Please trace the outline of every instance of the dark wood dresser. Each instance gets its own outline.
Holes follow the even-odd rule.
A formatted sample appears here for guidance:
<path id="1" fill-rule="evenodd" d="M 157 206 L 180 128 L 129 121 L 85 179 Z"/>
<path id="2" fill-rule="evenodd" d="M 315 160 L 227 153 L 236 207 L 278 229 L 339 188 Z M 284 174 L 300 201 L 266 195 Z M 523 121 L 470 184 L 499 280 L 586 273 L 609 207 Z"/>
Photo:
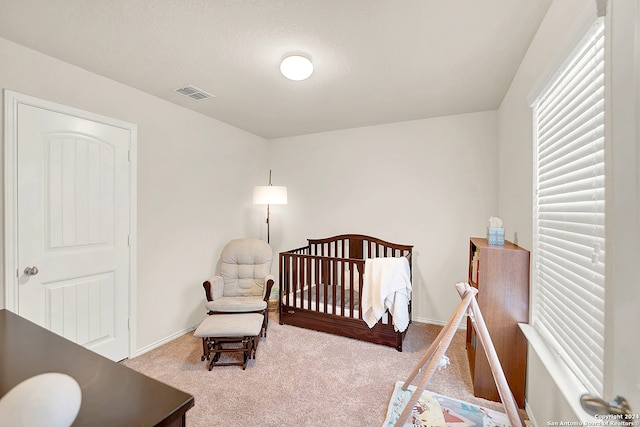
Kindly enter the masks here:
<path id="1" fill-rule="evenodd" d="M 472 238 L 470 242 L 469 259 L 469 283 L 478 289 L 477 301 L 508 383 L 518 405 L 524 409 L 527 353 L 527 342 L 517 323 L 527 323 L 529 315 L 529 280 L 530 252 L 506 240 L 502 246 L 490 245 L 485 238 Z M 475 396 L 495 401 L 500 399 L 491 370 L 483 349 L 476 350 L 476 335 L 468 319 L 467 332 L 467 350 Z"/>
<path id="2" fill-rule="evenodd" d="M 0 312 L 0 396 L 3 396 L 16 385 L 26 379 L 39 374 L 49 372 L 57 372 L 64 373 L 74 378 L 80 385 L 82 392 L 82 402 L 79 413 L 73 426 L 112 427 L 123 426 L 185 426 L 186 411 L 195 405 L 193 396 L 137 372 L 127 367 L 114 362 L 45 329 L 3 308 Z"/>

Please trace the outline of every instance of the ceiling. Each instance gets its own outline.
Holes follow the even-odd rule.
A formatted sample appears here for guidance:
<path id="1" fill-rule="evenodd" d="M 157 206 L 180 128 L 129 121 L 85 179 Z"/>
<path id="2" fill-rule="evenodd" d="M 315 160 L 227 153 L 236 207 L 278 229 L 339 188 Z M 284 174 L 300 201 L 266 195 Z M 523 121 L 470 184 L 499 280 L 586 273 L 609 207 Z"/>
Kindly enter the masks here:
<path id="1" fill-rule="evenodd" d="M 551 0 L 132 0 L 0 0 L 0 36 L 41 52 L 269 139 L 289 136 L 494 109 L 498 108 Z M 289 81 L 279 73 L 279 61 L 290 52 L 306 52 L 314 62 L 314 73 L 307 81 Z M 216 96 L 197 102 L 172 90 L 188 83 Z"/>

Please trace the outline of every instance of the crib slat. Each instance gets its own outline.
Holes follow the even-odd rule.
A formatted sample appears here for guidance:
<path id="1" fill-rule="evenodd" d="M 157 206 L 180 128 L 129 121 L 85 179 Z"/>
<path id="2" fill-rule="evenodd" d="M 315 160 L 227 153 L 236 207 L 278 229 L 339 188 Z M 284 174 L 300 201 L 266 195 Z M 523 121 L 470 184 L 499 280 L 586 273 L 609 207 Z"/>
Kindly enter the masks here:
<path id="1" fill-rule="evenodd" d="M 310 291 L 308 285 L 308 257 L 304 257 L 300 256 L 299 259 L 299 269 L 298 282 L 297 286 L 300 297 L 298 299 L 300 308 L 305 308 L 305 303 L 309 308 L 309 295 Z"/>
<path id="2" fill-rule="evenodd" d="M 334 261 L 336 268 L 335 267 L 336 274 L 334 280 L 333 292 L 334 296 L 334 305 L 335 313 L 344 316 L 345 312 L 344 301 L 344 290 L 345 270 L 347 267 L 347 262 L 343 259 L 338 259 Z"/>
<path id="3" fill-rule="evenodd" d="M 291 305 L 290 296 L 292 283 L 294 287 L 295 285 L 292 279 L 291 273 L 293 258 L 288 256 L 285 260 L 285 278 L 284 283 L 285 281 L 285 287 L 287 291 L 286 294 L 287 305 Z"/>
<path id="4" fill-rule="evenodd" d="M 292 304 L 295 309 L 298 305 L 298 298 L 294 297 L 297 295 L 299 286 L 298 273 L 297 274 L 298 269 L 299 257 L 294 255 L 291 260 L 291 267 L 292 287 L 291 291 L 294 296 L 293 304 Z"/>
<path id="5" fill-rule="evenodd" d="M 312 286 L 313 282 L 313 257 L 303 257 L 301 261 L 302 261 L 304 268 L 304 280 L 300 283 L 301 295 L 301 308 L 307 308 L 313 310 L 312 302 L 313 298 L 313 290 Z"/>
<path id="6" fill-rule="evenodd" d="M 318 273 L 317 280 L 315 284 L 316 286 L 316 290 L 317 300 L 315 306 L 315 310 L 318 311 L 320 310 L 321 296 L 320 292 L 322 288 L 324 282 L 326 282 L 326 275 L 324 271 L 326 266 L 326 261 L 323 259 L 318 259 L 317 267 L 319 272 Z"/>
<path id="7" fill-rule="evenodd" d="M 331 258 L 325 258 L 323 261 L 325 265 L 323 281 L 322 285 L 323 305 L 323 309 L 325 313 L 332 313 L 330 309 L 330 302 L 329 302 L 331 290 L 330 287 L 332 283 L 332 271 L 334 267 L 333 262 Z"/>
<path id="8" fill-rule="evenodd" d="M 349 281 L 348 279 L 349 287 L 348 291 L 349 307 L 349 318 L 356 318 L 355 311 L 359 309 L 359 299 L 356 293 L 358 277 L 359 276 L 358 271 L 359 273 L 357 262 L 353 261 L 350 261 L 349 272 Z"/>
<path id="9" fill-rule="evenodd" d="M 279 294 L 281 301 L 284 297 L 284 304 L 289 306 L 289 296 L 288 287 L 289 289 L 288 270 L 287 263 L 291 258 L 281 253 L 279 257 L 280 265 L 280 281 L 279 279 L 281 290 Z"/>
<path id="10" fill-rule="evenodd" d="M 358 318 L 362 320 L 363 319 L 362 314 L 362 305 L 361 303 L 363 287 L 364 267 L 365 261 L 362 261 L 358 263 L 360 273 L 358 277 L 358 288 L 360 297 L 359 299 L 359 303 Z"/>
<path id="11" fill-rule="evenodd" d="M 337 315 L 338 313 L 338 300 L 337 296 L 339 282 L 341 259 L 332 259 L 331 262 L 332 266 L 331 273 L 332 275 L 330 283 L 328 285 L 328 289 L 331 295 L 331 305 L 330 309 L 332 314 Z"/>

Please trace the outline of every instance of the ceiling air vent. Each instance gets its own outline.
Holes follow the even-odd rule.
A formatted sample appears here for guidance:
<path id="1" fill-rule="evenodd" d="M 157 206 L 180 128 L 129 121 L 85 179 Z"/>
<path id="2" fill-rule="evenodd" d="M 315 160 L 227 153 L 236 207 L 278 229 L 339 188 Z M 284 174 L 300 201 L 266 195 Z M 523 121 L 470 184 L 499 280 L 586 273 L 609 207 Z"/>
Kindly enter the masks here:
<path id="1" fill-rule="evenodd" d="M 181 94 L 189 97 L 195 100 L 202 100 L 215 97 L 215 96 L 208 93 L 192 85 L 186 85 L 175 89 L 173 89 L 177 92 Z"/>

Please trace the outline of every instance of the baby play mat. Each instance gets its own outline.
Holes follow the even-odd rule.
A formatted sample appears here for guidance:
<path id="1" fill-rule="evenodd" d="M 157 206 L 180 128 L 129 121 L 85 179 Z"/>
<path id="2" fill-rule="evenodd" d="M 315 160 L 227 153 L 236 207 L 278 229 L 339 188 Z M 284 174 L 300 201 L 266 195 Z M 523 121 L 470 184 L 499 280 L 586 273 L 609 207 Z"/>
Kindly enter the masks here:
<path id="1" fill-rule="evenodd" d="M 420 397 L 404 427 L 408 426 L 443 427 L 479 427 L 510 426 L 509 420 L 506 414 L 485 408 L 476 405 L 433 393 L 425 390 Z M 393 394 L 388 407 L 387 414 L 383 427 L 395 426 L 398 419 L 411 395 L 415 390 L 415 386 L 409 386 L 407 391 L 402 390 L 403 381 L 398 381 L 395 385 Z"/>

